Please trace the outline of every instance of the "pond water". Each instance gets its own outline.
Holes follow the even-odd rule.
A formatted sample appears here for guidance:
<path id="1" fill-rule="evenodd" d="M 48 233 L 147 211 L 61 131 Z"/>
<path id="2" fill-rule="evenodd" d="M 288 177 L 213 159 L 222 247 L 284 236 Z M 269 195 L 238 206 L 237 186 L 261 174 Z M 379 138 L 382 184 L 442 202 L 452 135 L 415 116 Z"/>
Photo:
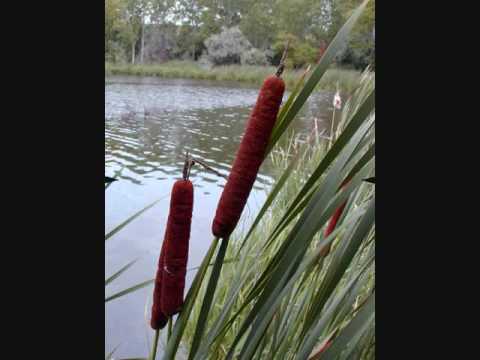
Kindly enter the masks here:
<path id="1" fill-rule="evenodd" d="M 119 178 L 105 191 L 105 232 L 109 231 L 140 209 L 156 200 L 161 201 L 106 242 L 105 277 L 109 276 L 134 259 L 138 259 L 136 263 L 106 288 L 106 296 L 152 278 L 155 273 L 168 212 L 170 191 L 174 181 L 181 177 L 185 152 L 187 151 L 221 173 L 227 175 L 243 132 L 245 123 L 258 95 L 258 88 L 239 84 L 189 80 L 128 77 L 110 77 L 105 79 L 105 175 Z M 107 353 L 117 346 L 114 358 L 147 357 L 154 334 L 149 325 L 152 285 L 138 291 L 107 303 L 105 307 L 105 347 Z M 190 177 L 194 184 L 195 196 L 188 269 L 199 265 L 212 240 L 211 225 L 217 203 L 225 182 L 223 178 L 194 165 Z M 306 134 L 313 130 L 315 117 L 319 129 L 330 129 L 332 93 L 317 92 L 310 98 L 293 127 L 297 134 Z M 239 226 L 246 226 L 245 222 L 254 215 L 263 202 L 276 174 L 271 162 L 267 159 L 261 169 L 242 219 L 247 219 Z M 187 287 L 193 279 L 194 271 L 188 271 Z"/>

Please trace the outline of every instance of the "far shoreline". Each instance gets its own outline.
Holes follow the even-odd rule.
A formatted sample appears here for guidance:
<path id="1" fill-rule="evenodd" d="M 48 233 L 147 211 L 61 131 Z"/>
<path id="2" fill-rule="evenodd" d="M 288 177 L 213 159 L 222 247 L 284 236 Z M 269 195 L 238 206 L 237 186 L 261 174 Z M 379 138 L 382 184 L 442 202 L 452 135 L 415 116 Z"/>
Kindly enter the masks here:
<path id="1" fill-rule="evenodd" d="M 105 63 L 105 80 L 109 76 L 127 76 L 154 77 L 170 79 L 191 79 L 229 82 L 256 85 L 260 85 L 267 76 L 275 72 L 275 67 L 271 66 L 258 66 L 236 65 L 219 66 L 209 69 L 201 67 L 198 63 L 191 61 L 171 61 L 160 64 L 119 64 Z M 328 69 L 318 86 L 318 89 L 333 91 L 337 90 L 337 83 L 340 90 L 349 93 L 354 90 L 360 77 L 360 71 L 348 69 L 336 68 Z M 292 89 L 304 70 L 292 70 L 288 69 L 284 72 L 283 77 L 286 83 L 287 89 Z"/>

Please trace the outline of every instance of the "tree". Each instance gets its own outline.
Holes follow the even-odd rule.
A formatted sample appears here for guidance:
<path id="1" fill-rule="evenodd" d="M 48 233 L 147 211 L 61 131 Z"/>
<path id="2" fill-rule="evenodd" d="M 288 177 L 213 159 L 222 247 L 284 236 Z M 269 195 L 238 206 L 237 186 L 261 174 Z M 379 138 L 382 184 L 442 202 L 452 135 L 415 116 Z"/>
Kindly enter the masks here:
<path id="1" fill-rule="evenodd" d="M 192 60 L 196 60 L 203 48 L 203 41 L 207 38 L 209 34 L 202 33 L 201 29 L 202 21 L 202 15 L 203 11 L 200 1 L 196 0 L 177 0 L 173 12 L 174 18 L 177 23 L 180 23 L 178 31 L 177 48 L 176 52 L 179 56 L 183 56 L 184 54 L 188 54 Z"/>
<path id="2" fill-rule="evenodd" d="M 292 37 L 293 43 L 289 58 L 292 66 L 297 67 L 317 60 L 351 13 L 364 0 L 105 0 L 105 59 L 113 62 L 130 57 L 130 63 L 159 60 L 173 57 L 197 60 L 205 49 L 204 43 L 210 36 L 219 34 L 225 29 L 238 27 L 252 46 L 262 51 L 243 56 L 250 63 L 261 63 L 262 53 L 267 55 L 274 64 L 279 61 L 286 37 Z M 372 34 L 375 21 L 375 1 L 371 0 L 364 14 L 356 26 L 349 42 L 337 57 L 337 63 L 348 64 L 361 68 L 373 62 L 375 51 L 374 40 Z"/>
<path id="3" fill-rule="evenodd" d="M 240 28 L 245 35 L 254 47 L 265 50 L 271 46 L 275 38 L 277 30 L 277 24 L 275 23 L 274 14 L 276 0 L 263 0 L 254 2 L 247 12 L 242 17 L 240 24 Z"/>
<path id="4" fill-rule="evenodd" d="M 370 0 L 370 1 L 361 18 L 356 25 L 353 31 L 349 42 L 346 48 L 339 58 L 341 63 L 346 63 L 351 64 L 357 68 L 363 68 L 374 61 L 374 44 L 373 31 L 375 20 L 375 0 Z M 334 3 L 335 8 L 340 17 L 345 21 L 350 16 L 352 12 L 362 1 L 360 0 L 335 0 Z"/>
<path id="5" fill-rule="evenodd" d="M 122 13 L 124 10 L 122 0 L 105 0 L 105 59 L 110 60 L 116 61 L 116 55 L 114 49 L 114 45 L 117 40 L 123 25 Z"/>

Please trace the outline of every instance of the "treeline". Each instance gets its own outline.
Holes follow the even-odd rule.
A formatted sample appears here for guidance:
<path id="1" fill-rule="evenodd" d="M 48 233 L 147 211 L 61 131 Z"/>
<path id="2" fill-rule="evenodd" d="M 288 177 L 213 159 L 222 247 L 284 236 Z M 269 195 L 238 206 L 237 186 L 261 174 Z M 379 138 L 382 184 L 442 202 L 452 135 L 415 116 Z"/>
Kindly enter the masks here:
<path id="1" fill-rule="evenodd" d="M 184 59 L 197 60 L 214 65 L 235 63 L 248 64 L 277 64 L 281 56 L 285 43 L 289 40 L 290 48 L 287 66 L 298 67 L 317 61 L 338 30 L 361 0 L 105 0 L 105 61 L 116 63 L 158 63 L 174 59 Z M 337 64 L 363 69 L 368 64 L 374 65 L 374 33 L 375 15 L 374 11 L 375 1 L 371 0 L 367 10 L 362 19 L 358 24 L 349 43 L 340 53 L 337 58 Z"/>

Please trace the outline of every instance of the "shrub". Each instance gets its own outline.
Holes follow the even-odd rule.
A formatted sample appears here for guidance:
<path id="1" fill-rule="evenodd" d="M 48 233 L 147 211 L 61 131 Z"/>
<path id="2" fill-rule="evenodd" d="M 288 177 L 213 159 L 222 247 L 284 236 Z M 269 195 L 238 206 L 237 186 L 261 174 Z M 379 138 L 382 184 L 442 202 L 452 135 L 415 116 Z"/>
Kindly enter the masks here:
<path id="1" fill-rule="evenodd" d="M 206 39 L 204 43 L 207 50 L 207 57 L 209 61 L 215 65 L 220 65 L 237 64 L 241 63 L 241 55 L 252 49 L 252 45 L 242 33 L 238 27 L 233 27 L 231 28 L 224 28 L 221 33 L 213 35 Z"/>
<path id="2" fill-rule="evenodd" d="M 253 48 L 241 54 L 241 64 L 244 65 L 267 65 L 267 58 L 264 52 L 260 51 L 259 49 Z"/>

